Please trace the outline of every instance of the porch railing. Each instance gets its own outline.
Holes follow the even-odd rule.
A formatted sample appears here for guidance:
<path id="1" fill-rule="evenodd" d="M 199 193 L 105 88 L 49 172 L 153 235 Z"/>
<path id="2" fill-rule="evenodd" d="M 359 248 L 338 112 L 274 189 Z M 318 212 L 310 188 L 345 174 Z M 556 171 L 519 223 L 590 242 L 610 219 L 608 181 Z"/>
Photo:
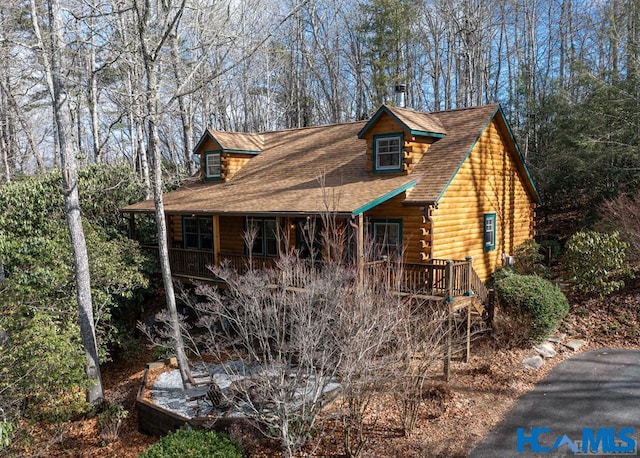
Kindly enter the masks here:
<path id="1" fill-rule="evenodd" d="M 486 301 L 488 294 L 486 288 L 473 269 L 471 258 L 463 260 L 452 260 L 434 259 L 426 263 L 401 263 L 389 261 L 374 261 L 366 264 L 367 274 L 377 283 L 404 292 L 410 292 L 443 297 L 450 300 L 457 296 L 475 294 L 482 302 Z M 188 249 L 173 248 L 168 251 L 173 274 L 205 278 L 214 278 L 211 268 L 214 263 L 213 252 Z M 228 263 L 229 267 L 240 273 L 247 272 L 250 261 L 254 269 L 265 269 L 275 267 L 276 257 L 249 256 L 221 252 L 219 256 L 220 263 Z M 322 268 L 320 263 L 312 266 L 302 266 L 300 271 L 292 274 L 301 277 L 289 279 L 292 285 L 304 284 L 303 278 L 310 268 Z"/>
<path id="2" fill-rule="evenodd" d="M 186 275 L 204 278 L 208 278 L 213 276 L 212 272 L 210 268 L 214 263 L 214 259 L 213 252 L 190 249 L 169 248 L 169 257 L 172 273 L 176 275 Z"/>
<path id="3" fill-rule="evenodd" d="M 277 258 L 273 257 L 257 256 L 253 255 L 250 257 L 246 255 L 242 255 L 220 252 L 219 257 L 221 263 L 225 262 L 229 263 L 229 267 L 236 271 L 241 273 L 245 272 L 249 269 L 250 263 L 254 269 L 266 269 L 275 267 L 275 262 Z"/>
<path id="4" fill-rule="evenodd" d="M 368 263 L 367 267 L 369 274 L 381 279 L 389 287 L 406 292 L 412 292 L 449 298 L 465 295 L 472 293 L 472 281 L 474 273 L 470 259 L 464 260 L 448 260 L 435 259 L 423 264 L 401 263 L 389 261 L 379 261 Z"/>

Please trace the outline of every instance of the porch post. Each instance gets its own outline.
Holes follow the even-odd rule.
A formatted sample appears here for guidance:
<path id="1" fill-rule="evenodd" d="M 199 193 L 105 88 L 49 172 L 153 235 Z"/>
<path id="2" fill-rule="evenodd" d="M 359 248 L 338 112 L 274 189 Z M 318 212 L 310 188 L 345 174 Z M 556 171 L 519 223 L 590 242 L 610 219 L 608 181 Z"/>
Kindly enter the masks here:
<path id="1" fill-rule="evenodd" d="M 134 212 L 130 212 L 129 214 L 128 221 L 128 226 L 129 238 L 133 240 L 137 240 L 136 237 L 135 215 L 135 213 Z"/>
<path id="2" fill-rule="evenodd" d="M 445 302 L 449 303 L 453 302 L 454 298 L 454 291 L 453 293 L 454 285 L 454 278 L 453 260 L 447 260 L 445 266 Z"/>
<path id="3" fill-rule="evenodd" d="M 213 215 L 213 263 L 216 267 L 220 265 L 219 255 L 220 249 L 220 232 L 219 215 Z"/>
<path id="4" fill-rule="evenodd" d="M 467 292 L 466 294 L 467 296 L 471 296 L 474 294 L 472 285 L 473 285 L 472 279 L 473 269 L 472 261 L 473 261 L 471 256 L 466 256 L 465 259 L 467 263 L 467 274 L 466 278 L 467 284 L 467 289 L 466 287 Z"/>
<path id="5" fill-rule="evenodd" d="M 365 263 L 364 246 L 364 216 L 362 212 L 358 216 L 358 223 L 357 248 L 358 270 L 358 275 L 359 285 L 363 287 L 364 281 L 364 267 Z"/>

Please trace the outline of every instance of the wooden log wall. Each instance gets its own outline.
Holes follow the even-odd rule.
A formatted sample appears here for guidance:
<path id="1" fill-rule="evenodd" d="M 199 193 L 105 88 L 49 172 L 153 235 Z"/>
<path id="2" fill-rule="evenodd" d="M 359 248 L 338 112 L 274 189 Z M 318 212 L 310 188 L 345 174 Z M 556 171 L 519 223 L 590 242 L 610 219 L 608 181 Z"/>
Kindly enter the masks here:
<path id="1" fill-rule="evenodd" d="M 168 215 L 169 231 L 169 246 L 176 248 L 182 248 L 183 244 L 183 236 L 182 219 L 182 215 Z"/>
<path id="2" fill-rule="evenodd" d="M 227 181 L 233 177 L 253 156 L 248 154 L 234 153 L 224 153 L 221 157 L 221 177 L 223 181 Z"/>
<path id="3" fill-rule="evenodd" d="M 243 238 L 243 234 L 245 229 L 244 222 L 244 217 L 240 216 L 219 216 L 220 232 L 220 250 L 225 253 L 241 255 L 245 255 L 245 248 Z"/>
<path id="4" fill-rule="evenodd" d="M 466 256 L 472 256 L 474 268 L 482 280 L 486 280 L 496 267 L 502 264 L 502 255 L 513 255 L 515 247 L 534 236 L 535 225 L 534 220 L 535 203 L 524 185 L 525 179 L 514 158 L 518 154 L 514 151 L 507 151 L 504 145 L 506 136 L 494 120 L 485 131 L 440 200 L 433 218 L 433 257 L 444 259 L 462 259 Z M 484 215 L 488 213 L 496 213 L 496 245 L 494 250 L 484 251 Z"/>
<path id="5" fill-rule="evenodd" d="M 404 261 L 408 263 L 420 263 L 430 258 L 431 242 L 431 225 L 425 215 L 424 207 L 410 206 L 403 206 L 402 203 L 405 198 L 405 193 L 402 193 L 397 196 L 366 212 L 364 218 L 383 219 L 402 219 L 402 240 L 404 251 Z"/>

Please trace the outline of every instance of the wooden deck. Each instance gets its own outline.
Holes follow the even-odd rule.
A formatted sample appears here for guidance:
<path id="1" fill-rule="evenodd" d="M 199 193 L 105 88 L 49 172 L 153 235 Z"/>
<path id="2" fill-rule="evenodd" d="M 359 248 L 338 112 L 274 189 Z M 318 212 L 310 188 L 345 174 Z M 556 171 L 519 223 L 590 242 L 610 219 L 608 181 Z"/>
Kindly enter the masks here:
<path id="1" fill-rule="evenodd" d="M 476 296 L 479 303 L 488 303 L 488 291 L 474 270 L 471 258 L 463 260 L 448 260 L 434 259 L 428 262 L 418 264 L 387 261 L 377 261 L 366 263 L 365 268 L 368 274 L 379 280 L 380 284 L 398 292 L 434 298 L 439 298 L 453 304 L 458 298 Z M 213 252 L 187 249 L 170 248 L 169 255 L 173 275 L 202 280 L 215 280 L 212 270 L 215 258 Z M 268 269 L 276 267 L 276 257 L 247 256 L 230 253 L 220 252 L 217 257 L 220 263 L 225 263 L 237 272 L 244 272 L 251 268 L 256 269 Z M 302 284 L 302 279 L 305 273 L 303 268 L 298 274 L 300 280 L 292 279 L 292 285 Z M 321 268 L 323 263 L 316 263 L 304 268 Z"/>
<path id="2" fill-rule="evenodd" d="M 444 376 L 448 379 L 451 359 L 451 332 L 462 325 L 466 327 L 466 344 L 465 359 L 470 358 L 471 329 L 472 315 L 487 319 L 486 307 L 490 304 L 489 292 L 474 270 L 471 257 L 464 260 L 450 260 L 434 259 L 428 262 L 417 264 L 386 261 L 377 261 L 366 263 L 365 268 L 369 277 L 379 279 L 376 284 L 390 288 L 396 295 L 409 296 L 418 300 L 443 302 L 447 304 L 449 309 L 449 335 L 445 344 L 444 365 Z M 212 270 L 215 258 L 213 252 L 173 248 L 168 251 L 173 275 L 180 277 L 209 281 L 217 281 Z M 216 258 L 238 272 L 245 272 L 249 269 L 268 269 L 276 267 L 276 257 L 246 256 L 221 252 Z M 322 269 L 322 263 L 311 263 L 303 266 L 289 279 L 292 291 L 303 286 L 308 269 Z M 153 247 L 144 247 L 149 251 L 154 252 Z"/>

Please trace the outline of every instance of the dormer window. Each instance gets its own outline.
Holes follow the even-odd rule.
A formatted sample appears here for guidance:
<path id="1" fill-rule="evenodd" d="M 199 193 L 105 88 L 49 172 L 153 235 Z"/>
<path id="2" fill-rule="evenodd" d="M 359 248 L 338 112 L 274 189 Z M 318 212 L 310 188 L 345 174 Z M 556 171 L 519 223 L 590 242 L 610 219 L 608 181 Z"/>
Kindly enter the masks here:
<path id="1" fill-rule="evenodd" d="M 214 151 L 210 152 L 204 152 L 205 176 L 205 180 L 217 180 L 221 178 L 221 155 L 219 151 Z"/>
<path id="2" fill-rule="evenodd" d="M 402 171 L 402 166 L 403 162 L 402 157 L 402 149 L 403 139 L 401 134 L 392 134 L 390 135 L 380 135 L 374 137 L 374 160 L 375 172 L 398 172 Z"/>

